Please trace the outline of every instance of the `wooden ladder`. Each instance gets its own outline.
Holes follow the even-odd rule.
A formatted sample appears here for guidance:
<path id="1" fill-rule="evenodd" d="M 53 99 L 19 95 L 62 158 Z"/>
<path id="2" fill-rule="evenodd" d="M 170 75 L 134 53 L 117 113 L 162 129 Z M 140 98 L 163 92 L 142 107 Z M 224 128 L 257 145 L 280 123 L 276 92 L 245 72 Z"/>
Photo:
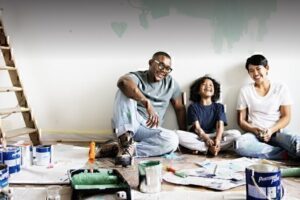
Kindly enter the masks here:
<path id="1" fill-rule="evenodd" d="M 33 145 L 37 145 L 41 144 L 40 139 L 40 134 L 32 115 L 31 110 L 28 105 L 21 82 L 20 81 L 18 71 L 16 67 L 15 68 L 15 63 L 12 56 L 12 50 L 9 44 L 8 38 L 5 33 L 2 21 L 0 18 L 0 46 L 3 57 L 6 66 L 0 66 L 0 73 L 6 71 L 8 72 L 12 85 L 11 87 L 0 87 L 0 95 L 4 95 L 2 93 L 14 92 L 16 96 L 18 104 L 17 106 L 10 108 L 0 108 L 0 138 L 4 145 L 7 139 L 20 136 L 22 135 L 29 134 L 30 140 L 32 141 Z M 3 117 L 8 116 L 15 113 L 21 113 L 26 127 L 12 130 L 4 130 L 3 126 L 1 122 Z"/>

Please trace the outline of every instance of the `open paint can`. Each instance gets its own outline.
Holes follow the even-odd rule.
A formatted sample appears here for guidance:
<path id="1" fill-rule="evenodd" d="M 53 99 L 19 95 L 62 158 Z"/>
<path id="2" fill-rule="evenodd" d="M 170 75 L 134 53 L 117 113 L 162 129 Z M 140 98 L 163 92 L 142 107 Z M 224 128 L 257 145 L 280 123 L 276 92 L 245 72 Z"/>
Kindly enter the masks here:
<path id="1" fill-rule="evenodd" d="M 161 191 L 162 171 L 162 163 L 161 165 L 160 161 L 142 161 L 138 164 L 139 176 L 139 188 L 141 192 L 148 193 L 156 193 Z"/>
<path id="2" fill-rule="evenodd" d="M 1 147 L 0 152 L 0 162 L 7 165 L 9 170 L 9 174 L 12 174 L 20 171 L 21 159 L 21 148 L 17 146 L 14 146 L 10 145 L 5 148 Z"/>
<path id="3" fill-rule="evenodd" d="M 37 146 L 32 146 L 30 150 L 31 150 L 32 160 L 32 164 L 35 165 L 42 166 L 46 166 L 53 162 L 52 161 L 53 152 L 52 145 L 39 145 Z"/>
<path id="4" fill-rule="evenodd" d="M 246 188 L 247 200 L 268 200 L 270 199 L 275 200 L 281 200 L 284 194 L 284 190 L 281 184 L 281 173 L 279 168 L 275 166 L 267 164 L 256 164 L 250 166 L 246 168 Z"/>

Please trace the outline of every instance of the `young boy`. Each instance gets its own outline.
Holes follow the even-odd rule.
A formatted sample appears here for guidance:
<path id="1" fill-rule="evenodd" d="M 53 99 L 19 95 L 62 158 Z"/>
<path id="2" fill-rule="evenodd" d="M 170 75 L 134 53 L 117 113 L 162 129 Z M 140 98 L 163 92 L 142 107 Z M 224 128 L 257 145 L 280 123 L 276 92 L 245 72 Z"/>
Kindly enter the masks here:
<path id="1" fill-rule="evenodd" d="M 186 148 L 194 151 L 194 153 L 203 152 L 209 151 L 214 156 L 218 155 L 219 151 L 228 149 L 233 146 L 233 142 L 242 134 L 237 130 L 230 130 L 224 131 L 224 126 L 228 125 L 224 109 L 224 106 L 220 103 L 216 103 L 220 96 L 220 85 L 217 81 L 207 75 L 198 79 L 194 82 L 190 88 L 190 99 L 192 103 L 188 108 L 188 119 L 189 131 L 192 132 L 177 131 L 179 137 L 179 141 L 180 145 Z"/>

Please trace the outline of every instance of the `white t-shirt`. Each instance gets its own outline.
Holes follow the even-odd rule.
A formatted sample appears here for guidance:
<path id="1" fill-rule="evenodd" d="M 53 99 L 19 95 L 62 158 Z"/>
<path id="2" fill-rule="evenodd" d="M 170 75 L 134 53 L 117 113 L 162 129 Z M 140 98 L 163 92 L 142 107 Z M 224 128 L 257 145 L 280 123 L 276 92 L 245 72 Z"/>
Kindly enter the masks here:
<path id="1" fill-rule="evenodd" d="M 260 96 L 256 91 L 253 83 L 247 85 L 241 88 L 237 103 L 237 110 L 242 110 L 248 108 L 248 122 L 253 125 L 257 127 L 264 128 L 270 128 L 279 120 L 280 116 L 280 109 L 279 111 L 281 105 L 291 105 L 292 103 L 290 93 L 286 85 L 279 83 L 271 82 L 270 89 L 265 96 Z"/>

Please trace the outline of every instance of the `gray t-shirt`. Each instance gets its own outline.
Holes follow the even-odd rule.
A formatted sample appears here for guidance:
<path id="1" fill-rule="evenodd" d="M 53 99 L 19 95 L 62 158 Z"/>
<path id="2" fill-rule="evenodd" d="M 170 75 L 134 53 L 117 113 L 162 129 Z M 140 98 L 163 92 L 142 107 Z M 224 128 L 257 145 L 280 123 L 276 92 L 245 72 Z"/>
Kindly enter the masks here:
<path id="1" fill-rule="evenodd" d="M 144 95 L 144 96 L 150 100 L 156 112 L 158 113 L 159 117 L 160 125 L 163 123 L 164 117 L 168 106 L 171 99 L 175 99 L 181 95 L 181 91 L 177 82 L 169 75 L 165 78 L 162 80 L 158 82 L 150 83 L 148 77 L 148 71 L 137 71 L 135 72 L 130 72 L 129 76 L 137 85 L 140 90 Z M 139 102 L 138 102 L 137 106 L 138 111 L 142 117 L 146 119 L 148 118 L 148 114 L 144 106 Z"/>

